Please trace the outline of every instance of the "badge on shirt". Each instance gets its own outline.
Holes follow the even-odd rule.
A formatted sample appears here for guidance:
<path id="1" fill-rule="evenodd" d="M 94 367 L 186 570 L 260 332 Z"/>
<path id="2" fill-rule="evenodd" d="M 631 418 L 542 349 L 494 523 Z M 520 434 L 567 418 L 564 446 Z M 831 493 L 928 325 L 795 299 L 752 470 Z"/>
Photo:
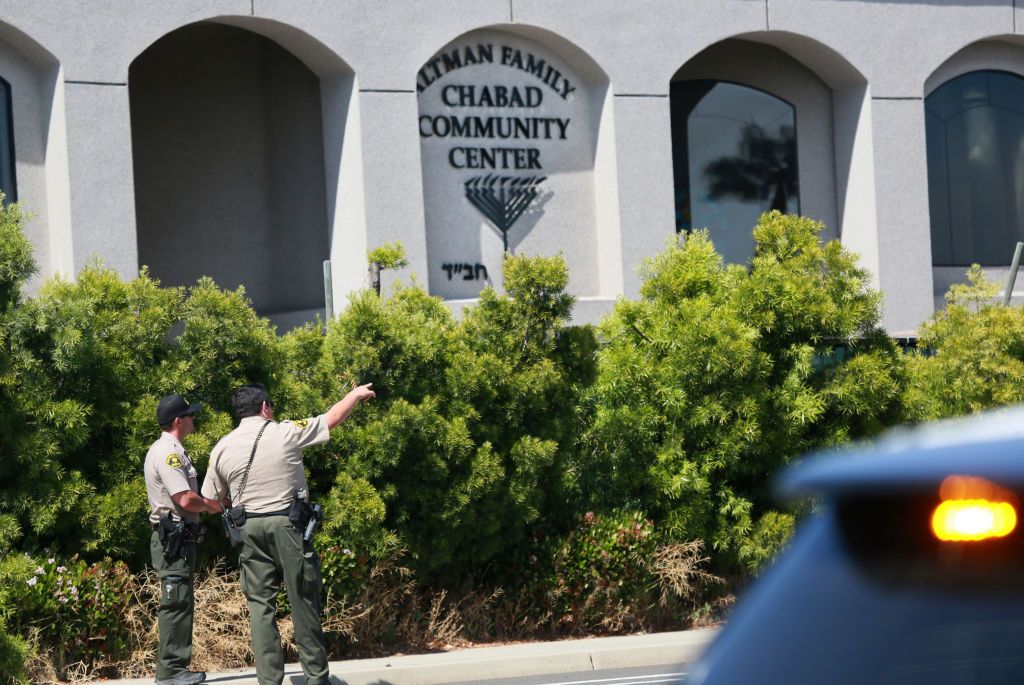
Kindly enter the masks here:
<path id="1" fill-rule="evenodd" d="M 175 453 L 172 453 L 167 456 L 165 460 L 166 464 L 172 468 L 181 468 L 182 464 L 181 458 L 179 454 Z"/>
<path id="2" fill-rule="evenodd" d="M 309 420 L 307 419 L 301 419 L 303 420 L 294 421 L 294 425 L 301 429 L 304 429 L 309 424 Z"/>

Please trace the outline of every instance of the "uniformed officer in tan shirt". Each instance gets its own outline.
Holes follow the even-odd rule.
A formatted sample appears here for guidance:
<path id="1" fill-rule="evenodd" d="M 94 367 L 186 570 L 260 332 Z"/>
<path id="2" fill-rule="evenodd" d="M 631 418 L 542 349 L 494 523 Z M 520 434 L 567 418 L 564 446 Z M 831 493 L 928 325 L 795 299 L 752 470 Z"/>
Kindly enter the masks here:
<path id="1" fill-rule="evenodd" d="M 308 491 L 303 462 L 302 448 L 328 442 L 330 430 L 347 419 L 357 404 L 376 396 L 368 384 L 356 387 L 321 416 L 295 421 L 275 422 L 272 404 L 263 385 L 254 384 L 241 387 L 232 396 L 233 411 L 241 423 L 214 446 L 202 491 L 204 497 L 230 500 L 232 507 L 245 507 L 246 519 L 240 530 L 243 541 L 239 556 L 240 582 L 249 607 L 254 657 L 259 685 L 281 685 L 284 673 L 283 655 L 275 618 L 278 594 L 283 581 L 291 607 L 295 641 L 307 685 L 325 685 L 328 681 L 328 663 L 320 616 L 321 575 L 318 557 L 311 542 L 303 542 L 303 533 L 289 521 L 288 514 L 296 491 Z"/>
<path id="2" fill-rule="evenodd" d="M 196 555 L 199 513 L 221 511 L 221 503 L 202 497 L 199 493 L 197 473 L 181 441 L 195 430 L 194 416 L 202 406 L 198 404 L 191 404 L 179 394 L 165 396 L 158 404 L 157 421 L 163 431 L 147 453 L 144 469 L 150 511 L 149 521 L 153 529 L 151 536 L 151 559 L 161 581 L 161 595 L 158 613 L 159 648 L 156 672 L 156 685 L 193 685 L 205 679 L 206 673 L 190 671 L 194 601 L 192 578 Z M 177 553 L 167 555 L 160 531 L 162 517 L 166 526 L 172 526 L 183 520 L 186 524 L 183 541 Z"/>

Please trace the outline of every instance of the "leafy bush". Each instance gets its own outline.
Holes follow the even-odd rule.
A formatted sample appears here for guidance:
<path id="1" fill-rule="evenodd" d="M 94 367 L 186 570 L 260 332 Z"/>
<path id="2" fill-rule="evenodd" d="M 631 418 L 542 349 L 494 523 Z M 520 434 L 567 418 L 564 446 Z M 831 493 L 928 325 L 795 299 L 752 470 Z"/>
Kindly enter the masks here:
<path id="1" fill-rule="evenodd" d="M 799 453 L 875 433 L 899 418 L 903 362 L 895 346 L 878 326 L 880 294 L 870 289 L 868 273 L 857 267 L 855 257 L 835 242 L 819 244 L 820 223 L 775 212 L 762 216 L 754 230 L 756 249 L 750 268 L 723 265 L 706 232 L 695 232 L 644 263 L 641 300 L 619 302 L 600 330 L 608 343 L 599 354 L 599 374 L 584 403 L 587 429 L 581 441 L 581 472 L 594 511 L 642 506 L 665 529 L 668 540 L 710 540 L 720 569 L 727 570 L 738 564 L 754 570 L 787 539 L 794 517 L 772 510 L 767 485 L 780 466 Z M 837 346 L 852 352 L 844 362 L 835 357 Z"/>
<path id="2" fill-rule="evenodd" d="M 10 409 L 0 420 L 0 442 L 13 457 L 0 465 L 6 483 L 0 495 L 0 526 L 9 547 L 23 537 L 19 548 L 32 551 L 46 545 L 66 554 L 79 552 L 97 558 L 111 553 L 139 567 L 148 560 L 149 534 L 142 461 L 149 446 L 159 433 L 154 414 L 158 397 L 176 391 L 204 403 L 197 432 L 185 441 L 201 471 L 214 442 L 233 427 L 228 406 L 231 389 L 246 382 L 261 381 L 281 393 L 281 411 L 306 398 L 287 375 L 286 348 L 267 321 L 255 315 L 242 290 L 223 292 L 206 278 L 190 289 L 163 288 L 144 271 L 132 281 L 122 281 L 114 272 L 95 263 L 81 272 L 74 283 L 55 278 L 47 283 L 36 298 L 24 301 L 6 317 L 12 361 L 8 384 Z M 224 552 L 218 541 L 213 551 Z"/>
<path id="3" fill-rule="evenodd" d="M 109 560 L 88 564 L 74 556 L 63 564 L 52 557 L 45 560 L 32 560 L 37 566 L 25 577 L 10 578 L 4 602 L 12 612 L 11 627 L 23 634 L 34 634 L 40 649 L 53 654 L 57 664 L 64 665 L 80 662 L 88 664 L 121 656 L 127 651 L 129 635 L 123 620 L 131 598 L 129 590 L 133 580 L 125 564 Z"/>
<path id="4" fill-rule="evenodd" d="M 375 264 L 381 269 L 400 269 L 408 266 L 408 260 L 406 257 L 404 247 L 400 242 L 389 242 L 369 251 L 367 256 L 368 260 L 371 264 Z"/>
<path id="5" fill-rule="evenodd" d="M 31 576 L 34 561 L 26 555 L 10 555 L 0 559 L 0 684 L 7 685 L 28 683 L 24 665 L 31 652 L 28 642 L 23 635 L 19 634 L 11 628 L 12 621 L 17 615 L 17 608 L 14 599 L 22 588 L 18 583 L 23 583 Z"/>
<path id="6" fill-rule="evenodd" d="M 1024 401 L 1024 308 L 1004 306 L 995 299 L 1000 287 L 987 280 L 980 266 L 974 264 L 968 272 L 968 284 L 954 285 L 946 295 L 947 306 L 921 327 L 919 342 L 921 353 L 910 356 L 907 395 L 908 419 L 925 420 L 975 413 L 986 409 Z"/>
<path id="7" fill-rule="evenodd" d="M 21 685 L 28 682 L 25 676 L 24 664 L 29 654 L 28 643 L 22 638 L 8 633 L 4 625 L 0 622 L 0 685 Z"/>
<path id="8" fill-rule="evenodd" d="M 482 572 L 492 561 L 528 542 L 530 527 L 567 520 L 573 483 L 572 446 L 578 427 L 573 409 L 579 388 L 576 374 L 594 363 L 584 335 L 562 335 L 573 299 L 564 292 L 569 277 L 562 258 L 509 257 L 506 261 L 506 296 L 487 288 L 462 322 L 455 322 L 444 303 L 415 287 L 400 287 L 384 300 L 369 292 L 360 293 L 330 327 L 324 342 L 324 360 L 328 376 L 344 387 L 355 382 L 373 381 L 379 398 L 361 408 L 331 446 L 331 453 L 347 455 L 329 500 L 336 504 L 326 526 L 341 530 L 348 524 L 338 523 L 342 503 L 353 492 L 365 506 L 355 520 L 380 520 L 410 551 L 417 574 L 425 583 L 453 585 Z M 356 538 L 333 539 L 344 546 L 357 547 L 373 536 L 366 529 Z M 387 537 L 379 527 L 376 538 Z"/>
<path id="9" fill-rule="evenodd" d="M 609 619 L 620 615 L 622 606 L 641 612 L 649 607 L 650 593 L 657 583 L 650 567 L 657 547 L 653 522 L 640 512 L 614 511 L 605 516 L 589 512 L 583 516 L 578 528 L 566 537 L 554 556 L 552 572 L 546 583 L 552 590 L 555 615 L 558 621 L 577 631 L 603 627 Z"/>
<path id="10" fill-rule="evenodd" d="M 330 545 L 319 552 L 324 594 L 339 601 L 351 603 L 364 587 L 368 579 L 370 568 L 368 558 L 364 555 L 358 555 L 349 548 L 343 548 L 337 545 Z"/>

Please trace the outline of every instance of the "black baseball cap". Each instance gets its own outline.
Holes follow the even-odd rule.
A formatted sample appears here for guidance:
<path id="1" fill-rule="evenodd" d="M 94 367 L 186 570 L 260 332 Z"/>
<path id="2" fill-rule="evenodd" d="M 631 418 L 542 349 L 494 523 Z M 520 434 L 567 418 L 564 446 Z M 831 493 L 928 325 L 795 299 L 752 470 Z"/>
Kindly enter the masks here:
<path id="1" fill-rule="evenodd" d="M 171 424 L 175 418 L 198 413 L 202 407 L 201 403 L 190 404 L 181 394 L 172 394 L 166 396 L 160 400 L 157 409 L 157 416 L 158 424 L 162 426 Z"/>

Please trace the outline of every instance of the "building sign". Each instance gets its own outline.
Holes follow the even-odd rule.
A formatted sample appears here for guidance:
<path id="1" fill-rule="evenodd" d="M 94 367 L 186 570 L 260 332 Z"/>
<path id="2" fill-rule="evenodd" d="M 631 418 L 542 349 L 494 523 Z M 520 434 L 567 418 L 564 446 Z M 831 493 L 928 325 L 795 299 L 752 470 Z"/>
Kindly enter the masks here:
<path id="1" fill-rule="evenodd" d="M 588 239 L 573 241 L 573 235 L 593 218 L 593 154 L 592 105 L 585 85 L 557 56 L 538 43 L 495 30 L 472 33 L 441 50 L 420 69 L 415 80 L 419 104 L 418 131 L 422 148 L 430 292 L 449 298 L 475 297 L 482 288 L 500 278 L 503 253 L 551 254 L 581 247 L 586 251 Z M 550 214 L 568 217 L 573 210 L 577 216 L 566 225 L 555 225 Z"/>

